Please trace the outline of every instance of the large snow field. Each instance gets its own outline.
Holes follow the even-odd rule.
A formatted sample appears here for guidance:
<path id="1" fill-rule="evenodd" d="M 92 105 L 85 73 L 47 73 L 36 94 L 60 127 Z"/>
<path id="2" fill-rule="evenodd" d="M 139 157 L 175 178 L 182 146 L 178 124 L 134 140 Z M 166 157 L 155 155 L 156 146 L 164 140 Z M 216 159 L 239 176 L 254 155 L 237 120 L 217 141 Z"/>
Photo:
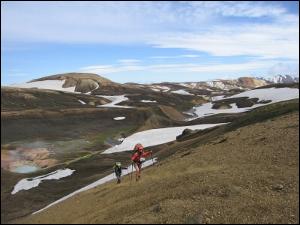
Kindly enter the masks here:
<path id="1" fill-rule="evenodd" d="M 43 81 L 38 81 L 25 83 L 21 84 L 17 84 L 11 85 L 12 87 L 27 88 L 31 88 L 46 89 L 62 91 L 69 92 L 75 92 L 75 86 L 73 87 L 63 88 L 63 83 L 64 85 L 65 80 L 45 80 Z"/>
<path id="2" fill-rule="evenodd" d="M 104 151 L 102 154 L 109 154 L 118 152 L 127 151 L 133 150 L 135 145 L 138 143 L 140 143 L 145 147 L 153 146 L 162 144 L 170 142 L 176 140 L 176 137 L 182 133 L 184 129 L 188 128 L 194 130 L 200 129 L 201 130 L 209 128 L 216 126 L 222 125 L 225 123 L 221 123 L 219 124 L 204 124 L 188 126 L 174 127 L 162 128 L 156 129 L 152 129 L 136 133 L 124 139 L 124 141 L 119 145 L 110 148 Z"/>
<path id="3" fill-rule="evenodd" d="M 263 89 L 256 89 L 243 92 L 224 99 L 236 98 L 240 97 L 259 98 L 259 100 L 272 100 L 272 103 L 289 100 L 297 98 L 299 98 L 299 89 L 297 88 L 267 88 Z"/>
<path id="4" fill-rule="evenodd" d="M 37 81 L 24 83 L 20 84 L 14 84 L 9 86 L 23 88 L 32 88 L 45 89 L 56 90 L 60 91 L 76 93 L 81 93 L 79 92 L 75 92 L 75 86 L 73 87 L 63 88 L 63 84 L 65 83 L 65 80 L 45 80 L 41 81 Z M 85 93 L 89 95 L 93 91 L 99 88 L 99 84 L 96 82 L 95 81 L 96 87 L 92 91 Z"/>
<path id="5" fill-rule="evenodd" d="M 226 113 L 239 113 L 251 110 L 252 109 L 266 105 L 282 101 L 285 101 L 293 99 L 299 98 L 299 89 L 295 88 L 266 88 L 264 89 L 256 89 L 240 93 L 227 98 L 221 98 L 222 100 L 242 97 L 257 98 L 260 100 L 258 101 L 267 100 L 271 100 L 271 102 L 270 103 L 262 104 L 256 104 L 250 107 L 240 108 L 237 107 L 235 103 L 231 104 L 232 108 L 228 109 L 212 109 L 213 104 L 211 103 L 207 103 L 197 107 L 193 107 L 194 111 L 194 112 L 197 116 L 197 117 L 187 120 L 193 120 L 198 118 L 207 116 L 215 114 Z"/>

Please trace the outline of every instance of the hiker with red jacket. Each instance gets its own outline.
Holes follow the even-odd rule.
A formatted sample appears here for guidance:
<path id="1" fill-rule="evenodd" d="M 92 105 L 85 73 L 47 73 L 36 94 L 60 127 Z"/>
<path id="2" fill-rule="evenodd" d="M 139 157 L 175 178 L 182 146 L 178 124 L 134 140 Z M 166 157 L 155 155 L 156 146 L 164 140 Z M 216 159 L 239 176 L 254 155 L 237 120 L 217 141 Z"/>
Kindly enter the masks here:
<path id="1" fill-rule="evenodd" d="M 143 160 L 147 157 L 151 155 L 152 155 L 152 151 L 144 151 L 144 147 L 140 144 L 136 144 L 134 148 L 134 152 L 131 158 L 131 159 L 136 171 L 136 180 L 137 182 L 140 178 L 141 174 L 141 169 Z"/>

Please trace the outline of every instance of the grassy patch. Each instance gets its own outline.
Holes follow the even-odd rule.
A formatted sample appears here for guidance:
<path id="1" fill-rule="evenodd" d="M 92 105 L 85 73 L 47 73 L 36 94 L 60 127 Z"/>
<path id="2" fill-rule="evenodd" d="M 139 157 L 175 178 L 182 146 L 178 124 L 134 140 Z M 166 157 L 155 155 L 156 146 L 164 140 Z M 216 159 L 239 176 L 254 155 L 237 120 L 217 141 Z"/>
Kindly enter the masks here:
<path id="1" fill-rule="evenodd" d="M 71 160 L 64 163 L 65 166 L 69 166 L 74 163 L 78 162 L 82 160 L 85 160 L 90 158 L 96 154 L 100 153 L 98 152 L 95 152 L 91 153 L 84 153 L 86 154 L 82 156 Z"/>
<path id="2" fill-rule="evenodd" d="M 123 177 L 121 185 L 117 185 L 113 182 L 108 183 L 69 199 L 43 212 L 16 222 L 19 223 L 39 223 L 43 222 L 60 223 L 73 223 L 96 224 L 108 223 L 121 224 L 155 224 L 168 223 L 172 224 L 187 223 L 238 224 L 295 223 L 299 222 L 298 215 L 299 202 L 298 198 L 299 192 L 298 186 L 299 180 L 298 163 L 299 149 L 297 142 L 299 139 L 297 125 L 300 119 L 297 112 L 262 123 L 258 123 L 240 130 L 226 133 L 228 141 L 221 141 L 217 144 L 201 145 L 194 151 L 187 145 L 182 145 L 181 148 L 191 151 L 182 158 L 182 154 L 176 154 L 171 158 L 161 161 L 154 166 L 143 170 L 141 180 L 137 183 L 131 181 L 130 176 Z M 295 126 L 295 129 L 283 129 L 287 126 Z M 132 210 L 137 208 L 141 210 Z"/>
<path id="3" fill-rule="evenodd" d="M 183 102 L 175 106 L 178 111 L 187 111 L 191 109 L 194 105 L 195 104 L 191 101 L 183 101 Z"/>
<path id="4" fill-rule="evenodd" d="M 87 139 L 90 143 L 89 147 L 87 148 L 92 149 L 93 149 L 105 146 L 105 142 L 108 138 L 112 138 L 117 136 L 123 134 L 126 136 L 127 136 L 132 133 L 136 130 L 136 127 L 134 126 L 127 126 L 125 127 L 115 128 L 107 129 L 107 130 L 103 132 L 99 132 L 98 134 L 89 136 L 88 135 Z"/>

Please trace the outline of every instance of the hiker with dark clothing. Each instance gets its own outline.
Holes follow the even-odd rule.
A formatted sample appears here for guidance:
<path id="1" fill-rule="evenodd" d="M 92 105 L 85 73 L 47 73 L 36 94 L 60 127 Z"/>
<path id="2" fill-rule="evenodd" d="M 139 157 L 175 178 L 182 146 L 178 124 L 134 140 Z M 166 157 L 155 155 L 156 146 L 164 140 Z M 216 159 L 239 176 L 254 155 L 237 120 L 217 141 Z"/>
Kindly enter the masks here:
<path id="1" fill-rule="evenodd" d="M 116 175 L 118 185 L 120 183 L 121 183 L 122 168 L 123 169 L 128 169 L 123 167 L 122 166 L 120 162 L 116 162 L 113 168 L 114 168 L 115 175 Z"/>
<path id="2" fill-rule="evenodd" d="M 152 151 L 145 151 L 142 145 L 140 144 L 136 144 L 134 148 L 134 152 L 131 158 L 133 166 L 135 167 L 136 173 L 136 181 L 138 181 L 140 179 L 141 175 L 142 162 L 146 159 L 145 158 L 151 155 L 152 155 Z"/>

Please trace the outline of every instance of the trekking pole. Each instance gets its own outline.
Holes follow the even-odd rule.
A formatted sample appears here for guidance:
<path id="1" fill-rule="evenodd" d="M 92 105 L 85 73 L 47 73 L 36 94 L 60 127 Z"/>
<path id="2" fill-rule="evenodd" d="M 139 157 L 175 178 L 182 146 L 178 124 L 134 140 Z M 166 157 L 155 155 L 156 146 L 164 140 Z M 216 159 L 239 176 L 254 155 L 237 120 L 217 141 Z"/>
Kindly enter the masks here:
<path id="1" fill-rule="evenodd" d="M 131 165 L 132 171 L 130 177 L 130 184 L 132 182 L 132 178 L 133 168 L 133 162 Z"/>
<path id="2" fill-rule="evenodd" d="M 152 164 L 154 164 L 153 155 L 152 151 L 151 154 Z"/>

